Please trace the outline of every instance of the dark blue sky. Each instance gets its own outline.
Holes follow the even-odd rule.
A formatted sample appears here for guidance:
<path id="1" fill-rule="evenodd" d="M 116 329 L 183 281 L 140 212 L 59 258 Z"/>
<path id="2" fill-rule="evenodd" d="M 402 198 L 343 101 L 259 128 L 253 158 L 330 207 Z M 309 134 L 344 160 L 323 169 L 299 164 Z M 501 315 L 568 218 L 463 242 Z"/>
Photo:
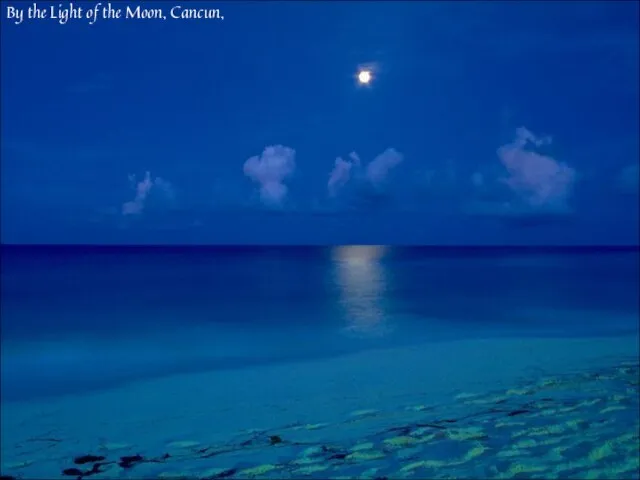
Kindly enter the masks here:
<path id="1" fill-rule="evenodd" d="M 189 7 L 219 8 L 225 20 L 100 20 L 92 26 L 86 21 L 25 20 L 20 26 L 7 19 L 7 6 L 27 8 L 32 2 L 3 2 L 1 50 L 2 241 L 9 243 L 294 243 L 489 244 L 638 244 L 639 75 L 638 2 L 230 2 L 188 2 Z M 361 66 L 371 67 L 374 77 L 369 87 L 359 86 L 354 77 Z M 169 9 L 180 2 L 143 2 L 143 7 Z M 122 9 L 135 2 L 111 2 Z M 96 3 L 73 2 L 86 8 Z"/>

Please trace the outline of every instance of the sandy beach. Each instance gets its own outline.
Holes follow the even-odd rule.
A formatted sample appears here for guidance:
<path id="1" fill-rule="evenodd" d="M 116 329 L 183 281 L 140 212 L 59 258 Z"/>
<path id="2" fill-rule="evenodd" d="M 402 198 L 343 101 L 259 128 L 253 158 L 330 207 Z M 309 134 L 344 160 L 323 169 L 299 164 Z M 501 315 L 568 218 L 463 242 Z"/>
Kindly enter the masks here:
<path id="1" fill-rule="evenodd" d="M 249 432 L 270 432 L 297 426 L 298 441 L 331 443 L 354 442 L 377 429 L 401 421 L 397 412 L 417 411 L 445 404 L 458 396 L 476 395 L 538 381 L 542 378 L 638 362 L 639 344 L 637 335 L 613 338 L 587 339 L 502 339 L 435 343 L 406 348 L 372 351 L 324 360 L 174 376 L 139 382 L 109 390 L 26 403 L 8 402 L 2 406 L 2 473 L 30 478 L 61 476 L 75 457 L 100 451 L 121 455 L 155 456 L 189 445 L 209 445 L 227 442 Z M 142 465 L 133 469 L 95 471 L 96 478 L 140 478 L 155 474 Z M 363 413 L 381 412 L 377 421 L 344 427 L 344 420 Z M 218 469 L 219 456 L 193 463 L 190 476 L 198 477 L 193 468 L 205 470 L 215 458 Z M 276 461 L 267 454 L 248 456 L 258 464 Z M 221 459 L 230 469 L 234 459 Z"/>

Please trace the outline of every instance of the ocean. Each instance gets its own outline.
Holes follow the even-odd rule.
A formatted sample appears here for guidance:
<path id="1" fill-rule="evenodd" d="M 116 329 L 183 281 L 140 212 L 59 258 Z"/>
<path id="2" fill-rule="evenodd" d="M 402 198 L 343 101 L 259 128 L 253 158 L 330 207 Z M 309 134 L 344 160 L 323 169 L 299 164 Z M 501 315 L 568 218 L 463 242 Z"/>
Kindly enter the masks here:
<path id="1" fill-rule="evenodd" d="M 257 363 L 330 356 L 353 351 L 426 341 L 509 336 L 545 336 L 578 337 L 638 332 L 639 255 L 637 249 L 446 249 L 349 246 L 328 248 L 280 247 L 263 248 L 95 247 L 13 247 L 2 249 L 2 396 L 8 398 L 57 393 L 72 388 L 96 388 L 139 377 L 213 368 L 230 368 Z"/>
<path id="2" fill-rule="evenodd" d="M 180 390 L 179 375 L 238 375 L 264 368 L 282 369 L 359 358 L 384 358 L 382 351 L 450 351 L 461 342 L 532 342 L 542 359 L 545 341 L 561 346 L 583 341 L 595 346 L 624 337 L 637 345 L 639 329 L 640 256 L 638 248 L 420 248 L 376 246 L 302 247 L 148 247 L 2 246 L 1 275 L 1 399 L 3 407 L 42 404 L 140 386 L 146 382 L 172 378 Z M 375 456 L 374 467 L 391 477 L 412 462 L 383 463 Z M 461 463 L 451 463 L 460 475 L 477 475 L 479 470 L 461 470 Z M 18 436 L 3 427 L 3 446 Z M 283 475 L 282 467 L 255 475 Z M 387 381 L 380 378 L 371 380 L 373 389 Z M 397 367 L 406 370 L 418 368 L 414 363 Z M 638 423 L 638 412 L 630 417 L 634 426 Z M 354 467 L 352 461 L 345 472 L 349 477 Z M 314 417 L 311 406 L 303 414 Z M 327 475 L 327 470 L 318 469 L 316 475 Z M 602 356 L 611 361 L 610 351 Z M 528 364 L 526 372 L 536 371 Z"/>

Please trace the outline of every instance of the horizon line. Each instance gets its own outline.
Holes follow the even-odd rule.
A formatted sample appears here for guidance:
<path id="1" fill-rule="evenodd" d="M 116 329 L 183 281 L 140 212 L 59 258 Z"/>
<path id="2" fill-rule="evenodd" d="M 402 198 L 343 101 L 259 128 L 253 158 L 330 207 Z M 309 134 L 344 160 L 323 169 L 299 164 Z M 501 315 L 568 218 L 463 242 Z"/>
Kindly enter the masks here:
<path id="1" fill-rule="evenodd" d="M 376 246 L 392 248 L 414 248 L 440 250 L 498 250 L 502 249 L 519 250 L 547 250 L 568 251 L 583 250 L 581 251 L 616 250 L 622 251 L 635 250 L 640 251 L 640 244 L 600 244 L 588 245 L 582 244 L 566 245 L 542 244 L 538 245 L 528 244 L 397 244 L 362 243 L 348 244 L 309 244 L 263 243 L 219 244 L 212 243 L 190 244 L 134 243 L 130 244 L 120 243 L 89 243 L 85 244 L 61 243 L 0 243 L 0 249 L 76 249 L 80 248 L 91 249 L 129 249 L 133 250 L 154 249 L 240 249 L 263 248 L 285 248 L 290 249 L 317 248 L 358 247 L 367 247 Z"/>

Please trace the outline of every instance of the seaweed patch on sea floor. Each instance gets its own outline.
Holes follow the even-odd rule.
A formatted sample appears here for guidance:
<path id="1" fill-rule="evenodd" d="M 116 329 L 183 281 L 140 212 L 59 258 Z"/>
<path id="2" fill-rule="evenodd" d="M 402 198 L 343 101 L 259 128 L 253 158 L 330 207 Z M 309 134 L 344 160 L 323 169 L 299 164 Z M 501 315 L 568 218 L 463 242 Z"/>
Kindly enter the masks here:
<path id="1" fill-rule="evenodd" d="M 640 479 L 640 412 L 638 382 L 640 371 L 638 363 L 626 362 L 612 367 L 563 375 L 546 376 L 498 391 L 457 395 L 448 404 L 424 406 L 420 397 L 391 411 L 372 409 L 356 411 L 337 423 L 291 424 L 271 429 L 240 432 L 225 442 L 213 444 L 187 439 L 169 441 L 161 452 L 146 452 L 126 443 L 103 442 L 91 450 L 69 458 L 68 439 L 56 437 L 50 433 L 15 446 L 14 461 L 2 464 L 3 479 L 32 478 L 146 478 L 179 479 L 358 478 L 362 479 L 411 478 L 611 478 Z M 354 440 L 343 434 L 354 429 L 361 434 Z"/>

